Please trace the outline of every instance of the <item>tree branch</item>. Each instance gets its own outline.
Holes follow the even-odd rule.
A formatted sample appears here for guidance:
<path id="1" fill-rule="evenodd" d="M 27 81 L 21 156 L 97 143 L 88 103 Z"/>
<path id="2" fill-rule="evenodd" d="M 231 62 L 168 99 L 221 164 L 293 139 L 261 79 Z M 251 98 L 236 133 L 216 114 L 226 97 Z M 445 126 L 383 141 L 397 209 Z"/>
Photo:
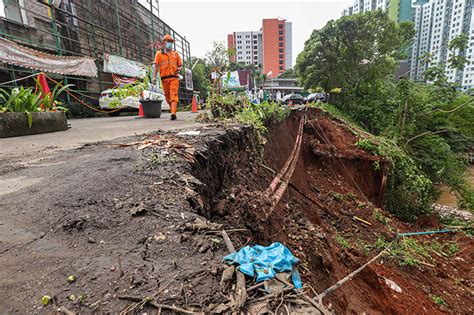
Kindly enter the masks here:
<path id="1" fill-rule="evenodd" d="M 427 131 L 420 134 L 411 138 L 406 141 L 405 145 L 407 145 L 411 142 L 419 138 L 429 134 L 433 134 L 432 135 L 446 132 L 451 131 L 448 129 L 443 129 L 445 130 L 440 130 L 432 132 L 433 131 Z"/>

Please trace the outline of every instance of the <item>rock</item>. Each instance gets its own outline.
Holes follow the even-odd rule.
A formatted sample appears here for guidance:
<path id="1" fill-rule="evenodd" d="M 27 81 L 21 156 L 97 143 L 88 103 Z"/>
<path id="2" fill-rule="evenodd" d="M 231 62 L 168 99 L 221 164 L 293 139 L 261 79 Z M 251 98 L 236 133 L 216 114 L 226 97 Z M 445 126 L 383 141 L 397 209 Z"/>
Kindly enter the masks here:
<path id="1" fill-rule="evenodd" d="M 189 240 L 190 238 L 191 237 L 187 234 L 181 234 L 180 237 L 179 242 L 182 243 Z"/>
<path id="2" fill-rule="evenodd" d="M 192 223 L 187 223 L 184 227 L 188 230 L 196 231 L 207 230 L 217 230 L 217 231 L 222 229 L 222 224 L 212 223 L 208 221 L 204 220 L 200 218 L 196 218 Z"/>
<path id="3" fill-rule="evenodd" d="M 225 269 L 224 270 L 222 274 L 221 280 L 221 284 L 227 281 L 228 281 L 232 280 L 234 272 L 235 272 L 235 268 L 234 266 L 230 266 Z"/>
<path id="4" fill-rule="evenodd" d="M 145 204 L 142 202 L 135 204 L 134 206 L 129 209 L 129 211 L 132 216 L 136 216 L 144 214 L 144 213 L 146 210 Z"/>
<path id="5" fill-rule="evenodd" d="M 160 233 L 157 234 L 153 236 L 153 239 L 158 242 L 160 243 L 167 239 L 166 235 L 164 235 L 164 234 L 160 232 Z"/>
<path id="6" fill-rule="evenodd" d="M 90 237 L 87 239 L 87 242 L 91 244 L 95 244 L 96 242 L 96 240 Z"/>
<path id="7" fill-rule="evenodd" d="M 402 291 L 402 289 L 393 281 L 389 279 L 385 278 L 384 277 L 386 285 L 391 289 L 399 293 L 403 292 Z"/>

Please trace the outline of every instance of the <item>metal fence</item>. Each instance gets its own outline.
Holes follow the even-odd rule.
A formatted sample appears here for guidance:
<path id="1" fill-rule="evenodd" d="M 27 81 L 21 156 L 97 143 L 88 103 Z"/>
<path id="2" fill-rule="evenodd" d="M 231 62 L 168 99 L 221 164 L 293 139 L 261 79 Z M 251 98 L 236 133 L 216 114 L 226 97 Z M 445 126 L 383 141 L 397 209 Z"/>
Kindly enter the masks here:
<path id="1" fill-rule="evenodd" d="M 9 11 L 5 10 L 5 17 L 0 17 L 0 36 L 39 50 L 63 56 L 87 56 L 95 58 L 99 72 L 97 78 L 88 78 L 72 76 L 51 75 L 56 78 L 75 85 L 74 90 L 97 97 L 100 92 L 113 86 L 111 74 L 103 72 L 103 63 L 104 53 L 109 53 L 146 64 L 151 64 L 156 50 L 154 43 L 165 34 L 170 34 L 176 39 L 175 48 L 180 54 L 183 60 L 184 68 L 191 68 L 191 59 L 189 42 L 158 17 L 158 8 L 154 0 L 63 0 L 58 7 L 52 0 L 41 1 L 27 0 L 2 0 Z M 0 64 L 0 82 L 10 81 L 31 74 L 34 70 Z M 183 102 L 190 103 L 193 91 L 187 90 L 183 79 L 180 83 L 180 98 Z M 30 81 L 26 84 L 34 84 Z"/>

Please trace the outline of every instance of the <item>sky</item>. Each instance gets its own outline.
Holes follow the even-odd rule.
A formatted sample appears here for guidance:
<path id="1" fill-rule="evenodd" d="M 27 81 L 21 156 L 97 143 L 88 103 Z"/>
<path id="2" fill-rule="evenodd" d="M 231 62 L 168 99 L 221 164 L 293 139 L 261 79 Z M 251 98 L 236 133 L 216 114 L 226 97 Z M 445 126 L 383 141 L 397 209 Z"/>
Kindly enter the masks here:
<path id="1" fill-rule="evenodd" d="M 304 43 L 310 36 L 313 30 L 321 28 L 330 20 L 339 18 L 344 8 L 352 4 L 354 0 L 255 0 L 205 0 L 159 0 L 160 17 L 176 31 L 190 42 L 192 56 L 203 57 L 210 49 L 213 41 L 227 41 L 227 35 L 235 31 L 254 31 L 260 30 L 263 18 L 283 18 L 293 23 L 293 65 L 297 56 L 304 49 Z"/>

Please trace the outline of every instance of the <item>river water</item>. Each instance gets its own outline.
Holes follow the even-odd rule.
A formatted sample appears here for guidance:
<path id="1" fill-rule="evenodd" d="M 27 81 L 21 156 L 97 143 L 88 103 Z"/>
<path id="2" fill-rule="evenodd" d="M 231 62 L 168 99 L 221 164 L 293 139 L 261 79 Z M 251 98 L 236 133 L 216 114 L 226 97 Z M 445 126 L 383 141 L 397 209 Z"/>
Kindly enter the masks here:
<path id="1" fill-rule="evenodd" d="M 441 185 L 437 187 L 441 190 L 441 194 L 437 202 L 438 204 L 456 207 L 458 206 L 458 202 L 456 194 L 452 193 L 447 185 Z M 466 178 L 470 186 L 474 188 L 474 164 L 471 164 L 468 169 L 467 173 L 466 174 Z"/>

